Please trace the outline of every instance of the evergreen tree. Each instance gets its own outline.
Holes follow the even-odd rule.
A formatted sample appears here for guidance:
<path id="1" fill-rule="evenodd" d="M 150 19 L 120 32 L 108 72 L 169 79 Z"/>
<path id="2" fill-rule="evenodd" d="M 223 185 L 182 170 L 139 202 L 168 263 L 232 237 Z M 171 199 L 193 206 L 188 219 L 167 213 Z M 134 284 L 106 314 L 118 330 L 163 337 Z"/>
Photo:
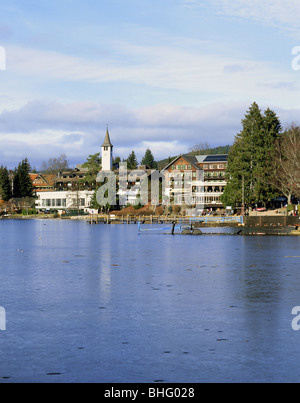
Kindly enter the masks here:
<path id="1" fill-rule="evenodd" d="M 136 156 L 134 151 L 133 150 L 129 156 L 128 155 L 127 162 L 127 168 L 132 170 L 137 169 L 138 163 Z"/>
<path id="2" fill-rule="evenodd" d="M 239 205 L 244 200 L 246 205 L 257 203 L 265 204 L 276 195 L 274 188 L 270 185 L 270 177 L 275 173 L 270 171 L 271 162 L 274 157 L 274 147 L 276 140 L 280 135 L 281 127 L 280 121 L 274 112 L 268 109 L 262 114 L 257 104 L 253 103 L 242 121 L 243 129 L 236 137 L 228 157 L 227 178 L 228 183 L 223 194 L 222 199 L 223 204 L 228 205 Z"/>
<path id="3" fill-rule="evenodd" d="M 277 192 L 272 184 L 275 173 L 272 162 L 273 162 L 276 156 L 276 144 L 281 135 L 282 126 L 278 118 L 274 112 L 268 108 L 264 113 L 263 118 L 262 134 L 258 140 L 257 152 L 256 156 L 255 179 L 256 177 L 255 190 L 256 200 L 265 204 L 276 196 L 277 196 Z"/>
<path id="4" fill-rule="evenodd" d="M 152 153 L 150 149 L 148 148 L 146 151 L 144 156 L 141 162 L 141 165 L 145 165 L 150 168 L 153 169 L 157 167 L 157 163 L 155 161 Z"/>
<path id="5" fill-rule="evenodd" d="M 96 178 L 98 173 L 101 169 L 101 160 L 100 153 L 95 153 L 97 154 L 91 155 L 89 156 L 87 160 L 83 165 L 83 168 L 87 168 L 88 170 L 87 174 L 83 180 L 83 182 L 87 183 L 91 188 L 95 188 L 96 184 Z"/>
<path id="6" fill-rule="evenodd" d="M 14 198 L 32 197 L 33 193 L 33 185 L 29 175 L 30 171 L 30 166 L 29 162 L 27 158 L 26 158 L 20 163 L 19 163 L 18 167 L 15 171 L 14 179 L 13 194 Z"/>
<path id="7" fill-rule="evenodd" d="M 121 158 L 118 156 L 114 157 L 113 158 L 113 165 L 118 168 L 121 161 Z"/>
<path id="8" fill-rule="evenodd" d="M 9 173 L 6 167 L 1 166 L 0 169 L 0 199 L 5 200 L 3 201 L 8 201 L 12 198 L 12 194 L 11 185 L 9 177 Z"/>

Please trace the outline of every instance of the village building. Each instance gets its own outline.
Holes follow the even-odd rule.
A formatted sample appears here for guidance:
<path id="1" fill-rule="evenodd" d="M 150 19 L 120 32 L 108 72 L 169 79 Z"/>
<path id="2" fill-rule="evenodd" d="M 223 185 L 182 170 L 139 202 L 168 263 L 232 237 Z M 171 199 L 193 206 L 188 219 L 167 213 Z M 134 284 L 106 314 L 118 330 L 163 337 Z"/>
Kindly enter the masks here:
<path id="1" fill-rule="evenodd" d="M 33 185 L 33 191 L 35 195 L 36 193 L 37 192 L 45 192 L 52 191 L 54 190 L 54 186 L 56 175 L 48 174 L 47 174 L 30 173 L 29 175 Z"/>
<path id="2" fill-rule="evenodd" d="M 180 155 L 172 160 L 161 172 L 160 176 L 164 178 L 164 186 L 162 198 L 172 205 L 184 205 L 195 208 L 195 214 L 199 214 L 204 210 L 216 210 L 224 207 L 220 199 L 226 185 L 226 174 L 228 154 L 221 155 Z M 36 208 L 40 210 L 57 210 L 64 209 L 89 211 L 90 203 L 95 191 L 95 183 L 91 184 L 85 180 L 88 170 L 81 165 L 77 165 L 75 169 L 66 170 L 58 173 L 56 177 L 52 175 L 31 174 L 36 196 Z M 114 170 L 113 161 L 113 147 L 107 127 L 104 141 L 101 147 L 102 167 L 102 172 L 115 172 L 118 186 L 118 193 L 120 200 L 124 201 L 124 205 L 129 204 L 137 204 L 140 199 L 142 181 L 151 181 L 151 177 L 154 171 L 145 166 L 139 166 L 137 170 L 127 170 L 121 178 L 121 170 Z M 149 199 L 152 203 L 150 191 L 151 184 L 149 184 Z"/>
<path id="3" fill-rule="evenodd" d="M 83 211 L 88 211 L 94 191 L 90 191 L 86 190 L 74 191 L 70 190 L 68 191 L 55 191 L 41 192 L 37 192 L 36 209 L 42 211 L 49 210 L 60 211 L 58 210 Z"/>
<path id="4" fill-rule="evenodd" d="M 84 168 L 82 164 L 78 164 L 75 169 L 68 169 L 61 171 L 56 175 L 51 176 L 51 186 L 47 186 L 46 178 L 50 182 L 50 175 L 44 175 L 38 174 L 31 177 L 35 188 L 36 204 L 36 209 L 43 211 L 46 210 L 52 210 L 83 211 L 88 212 L 90 209 L 91 201 L 96 188 L 96 183 L 91 183 L 85 180 L 86 176 L 88 172 L 88 168 Z M 113 146 L 110 139 L 109 132 L 107 128 L 104 141 L 101 147 L 102 157 L 102 171 L 113 171 Z"/>
<path id="5" fill-rule="evenodd" d="M 85 181 L 85 177 L 89 169 L 83 168 L 80 164 L 74 169 L 69 169 L 64 171 L 58 172 L 54 182 L 54 189 L 57 191 L 67 191 L 88 190 L 92 190 L 90 185 Z"/>
<path id="6" fill-rule="evenodd" d="M 226 174 L 228 155 L 223 153 L 222 155 L 198 155 L 194 156 L 188 155 L 181 155 L 172 160 L 162 171 L 165 176 L 165 194 L 174 204 L 179 205 L 185 204 L 191 206 L 196 206 L 200 210 L 216 210 L 223 207 L 221 200 L 221 195 L 223 194 L 226 184 Z"/>

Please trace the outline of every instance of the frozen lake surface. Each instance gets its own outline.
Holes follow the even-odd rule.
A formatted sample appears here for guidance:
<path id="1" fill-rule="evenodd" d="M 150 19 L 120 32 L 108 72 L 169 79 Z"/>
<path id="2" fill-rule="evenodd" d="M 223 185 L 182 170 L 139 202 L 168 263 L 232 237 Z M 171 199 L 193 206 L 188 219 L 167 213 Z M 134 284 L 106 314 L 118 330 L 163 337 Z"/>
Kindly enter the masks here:
<path id="1" fill-rule="evenodd" d="M 6 312 L 6 330 L 0 332 L 0 382 L 211 382 L 300 382 L 300 333 L 292 329 L 292 307 L 300 305 L 300 237 L 186 236 L 173 236 L 152 232 L 138 234 L 137 225 L 89 225 L 84 222 L 52 220 L 2 220 L 0 224 L 0 305 Z"/>

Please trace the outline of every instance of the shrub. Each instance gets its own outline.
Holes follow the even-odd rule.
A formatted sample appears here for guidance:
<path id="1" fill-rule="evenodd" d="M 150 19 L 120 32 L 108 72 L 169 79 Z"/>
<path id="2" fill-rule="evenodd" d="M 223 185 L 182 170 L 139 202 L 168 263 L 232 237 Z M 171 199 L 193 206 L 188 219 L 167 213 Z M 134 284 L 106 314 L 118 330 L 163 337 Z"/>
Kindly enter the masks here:
<path id="1" fill-rule="evenodd" d="M 22 215 L 33 215 L 37 214 L 37 211 L 33 208 L 29 209 L 22 209 Z"/>

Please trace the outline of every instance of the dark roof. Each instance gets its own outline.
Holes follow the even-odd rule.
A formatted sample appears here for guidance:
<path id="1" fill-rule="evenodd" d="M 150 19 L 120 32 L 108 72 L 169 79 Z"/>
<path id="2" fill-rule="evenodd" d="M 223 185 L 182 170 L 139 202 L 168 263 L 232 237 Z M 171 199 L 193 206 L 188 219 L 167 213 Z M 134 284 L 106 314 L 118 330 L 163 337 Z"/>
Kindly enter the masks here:
<path id="1" fill-rule="evenodd" d="M 197 164 L 197 160 L 195 156 L 185 155 L 181 154 L 183 155 L 180 155 L 175 158 L 168 164 L 163 168 L 163 171 L 167 169 L 176 162 L 179 158 L 183 158 L 192 165 L 198 170 L 200 169 L 199 166 L 195 165 Z"/>
<path id="2" fill-rule="evenodd" d="M 104 142 L 102 145 L 102 147 L 113 147 L 112 142 L 111 144 L 109 133 L 107 128 L 106 133 L 106 134 Z"/>
<path id="3" fill-rule="evenodd" d="M 220 154 L 218 155 L 209 155 L 205 158 L 203 162 L 227 162 L 228 158 L 228 154 Z"/>

